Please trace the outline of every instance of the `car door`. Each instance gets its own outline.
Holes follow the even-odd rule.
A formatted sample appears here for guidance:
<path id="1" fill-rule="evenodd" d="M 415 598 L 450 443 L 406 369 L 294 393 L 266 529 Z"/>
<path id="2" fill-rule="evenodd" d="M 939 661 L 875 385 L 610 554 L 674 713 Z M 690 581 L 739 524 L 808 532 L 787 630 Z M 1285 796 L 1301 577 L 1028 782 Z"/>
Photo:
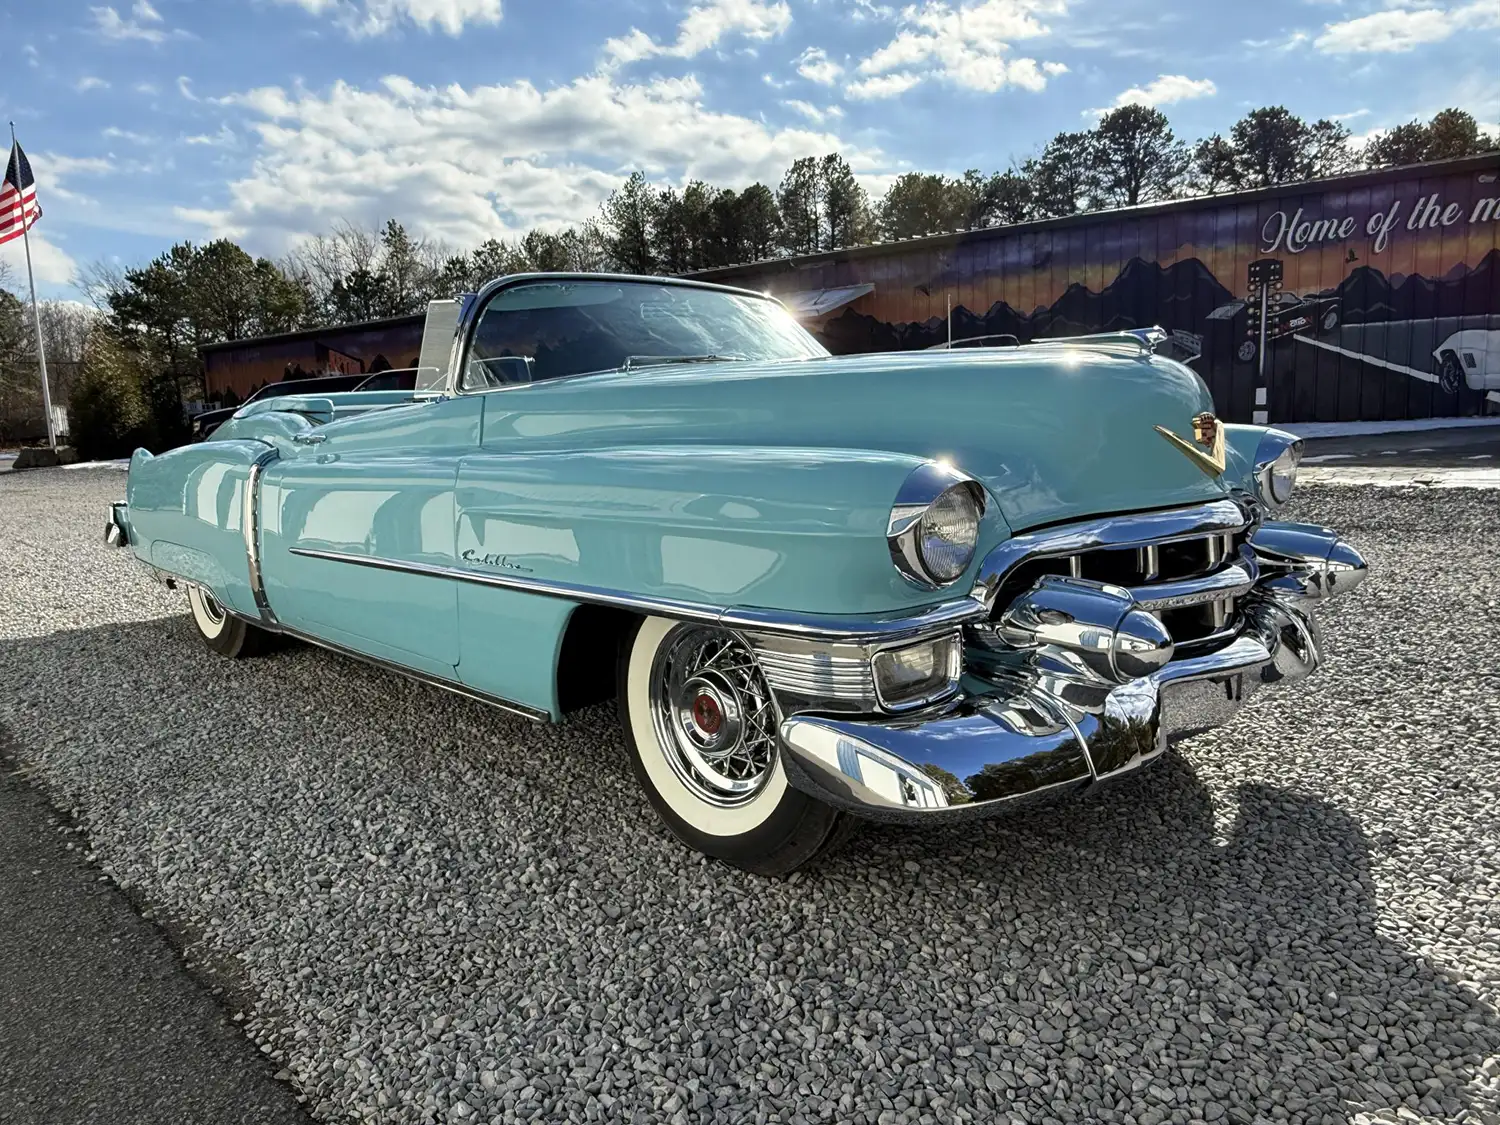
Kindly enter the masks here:
<path id="1" fill-rule="evenodd" d="M 477 447 L 482 401 L 462 397 L 381 410 L 308 431 L 286 455 L 266 466 L 261 489 L 261 544 L 264 585 L 270 607 L 285 626 L 374 657 L 452 680 L 459 658 L 456 585 L 448 573 L 455 563 L 455 489 L 460 458 Z"/>

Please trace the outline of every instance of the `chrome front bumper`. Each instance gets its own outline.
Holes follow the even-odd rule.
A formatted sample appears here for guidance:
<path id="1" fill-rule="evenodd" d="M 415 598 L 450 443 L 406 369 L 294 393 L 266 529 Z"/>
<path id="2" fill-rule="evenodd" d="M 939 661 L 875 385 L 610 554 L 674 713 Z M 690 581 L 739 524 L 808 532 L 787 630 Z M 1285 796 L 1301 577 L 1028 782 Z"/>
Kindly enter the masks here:
<path id="1" fill-rule="evenodd" d="M 825 802 L 877 821 L 918 821 L 996 815 L 1013 808 L 1075 792 L 1129 773 L 1162 753 L 1172 739 L 1223 724 L 1262 686 L 1303 679 L 1321 663 L 1321 637 L 1311 613 L 1314 604 L 1355 587 L 1365 575 L 1364 559 L 1328 529 L 1296 524 L 1267 524 L 1251 540 L 1256 560 L 1256 584 L 1244 600 L 1239 635 L 1213 651 L 1180 656 L 1152 673 L 1119 685 L 1033 669 L 1020 671 L 972 649 L 961 698 L 914 716 L 874 720 L 802 714 L 785 719 L 781 727 L 783 761 L 790 783 Z"/>

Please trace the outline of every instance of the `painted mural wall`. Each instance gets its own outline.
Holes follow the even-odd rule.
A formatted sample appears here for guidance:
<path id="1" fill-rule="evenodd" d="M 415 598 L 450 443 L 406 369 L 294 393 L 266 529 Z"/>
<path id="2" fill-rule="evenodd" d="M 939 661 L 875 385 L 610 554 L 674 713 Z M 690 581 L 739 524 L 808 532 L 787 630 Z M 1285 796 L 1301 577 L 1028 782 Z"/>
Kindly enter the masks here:
<path id="1" fill-rule="evenodd" d="M 785 293 L 873 282 L 875 291 L 812 327 L 838 353 L 931 347 L 947 339 L 946 310 L 951 299 L 953 339 L 1011 333 L 1021 341 L 1159 324 L 1203 351 L 1193 365 L 1207 381 L 1222 417 L 1248 422 L 1263 408 L 1273 422 L 1420 418 L 1500 410 L 1500 161 L 1493 158 L 1401 169 L 1258 193 L 892 245 L 872 251 L 714 271 L 712 279 Z M 1259 292 L 1249 282 L 1252 262 L 1280 261 L 1281 288 L 1268 293 L 1264 354 L 1269 402 L 1255 402 L 1261 356 Z"/>

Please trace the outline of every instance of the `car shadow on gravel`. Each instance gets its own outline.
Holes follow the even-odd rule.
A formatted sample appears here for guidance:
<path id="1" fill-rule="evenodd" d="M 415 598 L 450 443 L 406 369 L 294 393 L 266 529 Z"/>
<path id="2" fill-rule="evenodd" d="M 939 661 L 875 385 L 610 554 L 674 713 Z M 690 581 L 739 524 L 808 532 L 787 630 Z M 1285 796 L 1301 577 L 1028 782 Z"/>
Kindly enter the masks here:
<path id="1" fill-rule="evenodd" d="M 1089 799 L 959 828 L 912 832 L 873 826 L 836 862 L 803 878 L 835 883 L 873 862 L 914 905 L 907 941 L 924 941 L 923 887 L 937 877 L 992 891 L 1021 946 L 1008 958 L 1008 972 L 1055 983 L 1077 1004 L 1079 1014 L 1057 1047 L 1120 1035 L 1119 1016 L 1138 1020 L 1140 989 L 1162 993 L 1162 1010 L 1177 1009 L 1144 1034 L 1146 1055 L 1119 1061 L 1135 1078 L 1153 1063 L 1151 1048 L 1189 1066 L 1216 1100 L 1230 1103 L 1232 1120 L 1343 1121 L 1364 1110 L 1370 1121 L 1397 1120 L 1390 1112 L 1403 1104 L 1426 1121 L 1491 1120 L 1500 1108 L 1500 1018 L 1474 991 L 1383 931 L 1371 869 L 1371 842 L 1346 809 L 1312 794 L 1256 782 L 1212 795 L 1191 766 L 1191 743 Z"/>
<path id="2" fill-rule="evenodd" d="M 767 930 L 722 938 L 788 949 L 769 977 L 842 1013 L 890 1012 L 889 1023 L 927 1020 L 965 1029 L 1000 1077 L 986 1090 L 984 1072 L 968 1080 L 978 1106 L 1001 1109 L 1038 1088 L 1075 1106 L 1126 1107 L 1138 1121 L 1166 1121 L 1173 1102 L 1192 1119 L 1346 1121 L 1355 1110 L 1407 1107 L 1442 1122 L 1500 1105 L 1494 1060 L 1500 1053 L 1500 1022 L 1476 993 L 1394 938 L 1396 923 L 1381 914 L 1372 872 L 1372 844 L 1351 812 L 1313 794 L 1262 783 L 1211 791 L 1193 769 L 1191 745 L 1090 799 L 1005 819 L 920 831 L 871 826 L 840 854 L 785 881 L 764 880 L 693 858 L 661 833 L 600 710 L 581 717 L 581 730 L 599 735 L 577 748 L 571 777 L 546 756 L 565 752 L 557 730 L 502 720 L 480 706 L 323 653 L 238 663 L 184 657 L 197 646 L 185 618 L 168 618 L 0 642 L 0 677 L 13 725 L 31 708 L 67 708 L 69 737 L 39 750 L 73 786 L 93 785 L 90 761 L 111 755 L 143 794 L 163 804 L 210 773 L 218 791 L 267 768 L 235 752 L 255 737 L 263 715 L 277 715 L 277 769 L 318 770 L 329 784 L 343 784 L 328 732 L 358 720 L 393 729 L 392 747 L 379 750 L 388 787 L 442 785 L 432 773 L 451 759 L 471 792 L 501 793 L 501 812 L 551 837 L 548 863 L 605 871 L 613 894 L 589 907 L 646 902 L 663 917 L 694 895 L 734 918 L 733 902 L 751 904 Z M 138 705 L 160 731 L 202 731 L 202 760 L 158 758 L 118 739 L 120 716 L 90 706 L 101 683 L 114 700 L 131 691 L 143 661 L 170 665 Z M 691 972 L 701 954 L 680 946 L 668 957 L 622 937 L 618 957 L 644 956 L 664 982 Z M 896 985 L 873 992 L 839 961 L 852 952 L 891 968 Z M 546 863 L 540 877 L 508 893 L 527 914 L 545 914 Z M 592 797 L 573 791 L 582 772 L 601 787 Z M 632 865 L 610 863 L 633 848 L 640 854 Z M 593 943 L 614 941 L 596 920 Z M 329 713 L 333 686 L 346 713 Z M 914 1010 L 907 985 L 923 982 Z"/>

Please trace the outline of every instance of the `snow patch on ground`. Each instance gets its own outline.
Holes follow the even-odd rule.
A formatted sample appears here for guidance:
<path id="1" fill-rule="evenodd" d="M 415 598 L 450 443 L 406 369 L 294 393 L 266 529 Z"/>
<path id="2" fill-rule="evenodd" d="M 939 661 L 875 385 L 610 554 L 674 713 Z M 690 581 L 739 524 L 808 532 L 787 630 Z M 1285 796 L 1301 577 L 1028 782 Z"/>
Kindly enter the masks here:
<path id="1" fill-rule="evenodd" d="M 1492 426 L 1500 425 L 1500 416 L 1464 418 L 1432 418 L 1428 419 L 1323 423 L 1274 423 L 1274 427 L 1304 439 L 1330 438 Z"/>

